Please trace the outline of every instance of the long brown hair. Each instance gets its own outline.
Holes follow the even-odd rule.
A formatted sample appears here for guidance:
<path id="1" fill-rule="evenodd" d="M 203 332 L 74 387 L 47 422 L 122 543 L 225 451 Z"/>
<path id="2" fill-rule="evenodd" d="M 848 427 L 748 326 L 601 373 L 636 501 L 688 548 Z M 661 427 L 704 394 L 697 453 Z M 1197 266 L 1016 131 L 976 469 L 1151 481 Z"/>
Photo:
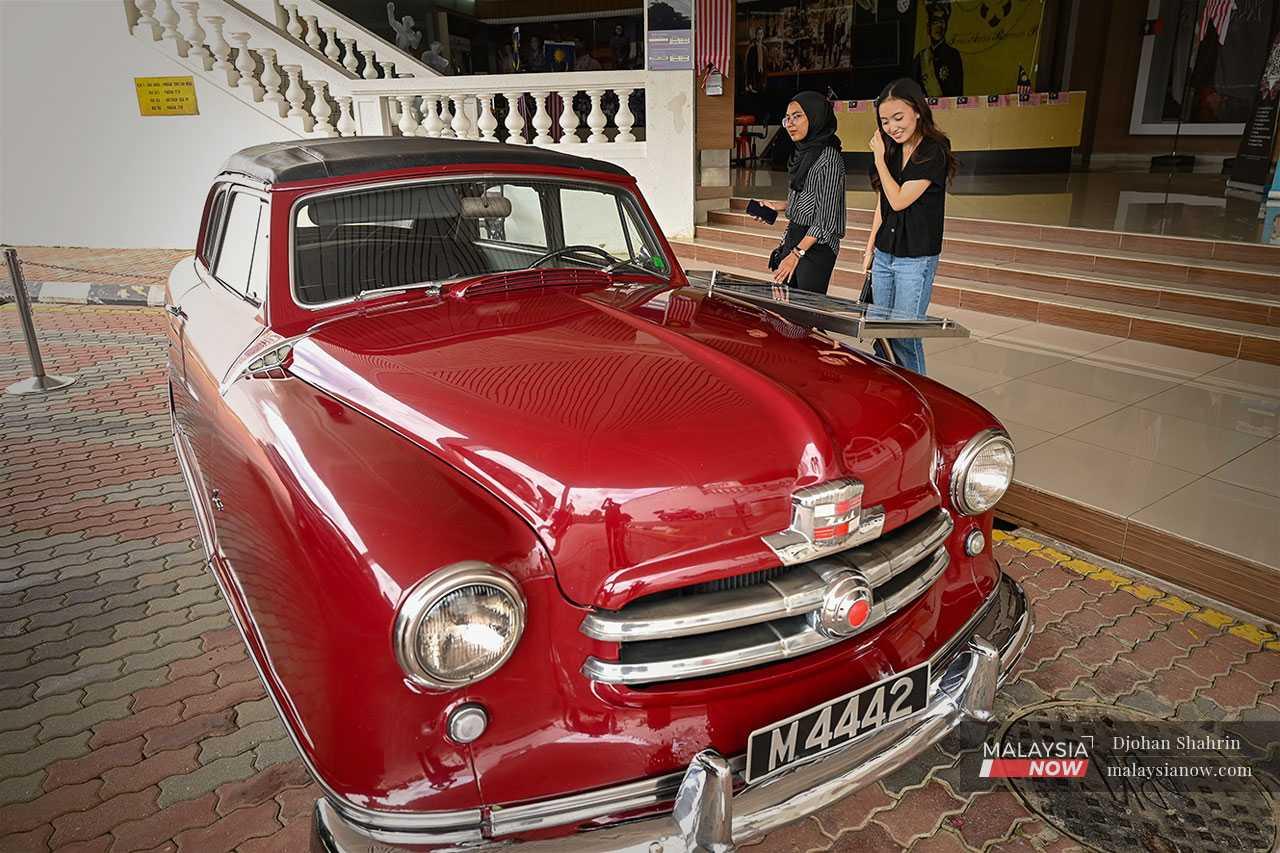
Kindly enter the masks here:
<path id="1" fill-rule="evenodd" d="M 932 111 L 923 90 L 917 82 L 909 78 L 900 78 L 886 85 L 874 103 L 877 132 L 881 132 L 880 125 L 879 106 L 887 100 L 894 99 L 906 102 L 919 115 L 917 133 L 938 143 L 947 159 L 947 178 L 949 183 L 953 180 L 959 166 L 959 162 L 952 152 L 949 137 L 934 122 Z M 911 157 L 912 162 L 922 162 L 920 146 L 917 146 Z M 885 134 L 886 153 L 898 144 Z M 878 173 L 872 176 L 872 185 L 878 192 L 881 184 Z"/>

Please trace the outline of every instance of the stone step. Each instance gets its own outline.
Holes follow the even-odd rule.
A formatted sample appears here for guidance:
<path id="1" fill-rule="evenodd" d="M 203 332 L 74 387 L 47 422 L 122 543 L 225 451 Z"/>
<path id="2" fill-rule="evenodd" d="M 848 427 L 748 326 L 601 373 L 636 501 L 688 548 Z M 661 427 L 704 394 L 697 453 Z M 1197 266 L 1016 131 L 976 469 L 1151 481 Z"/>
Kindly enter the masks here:
<path id="1" fill-rule="evenodd" d="M 996 282 L 961 277 L 942 270 L 934 285 L 933 302 L 988 313 L 1019 318 L 1256 361 L 1280 364 L 1280 327 L 1193 314 L 1147 306 L 1129 305 L 1083 296 L 1032 289 Z M 697 239 L 672 243 L 677 255 L 686 267 L 734 267 L 763 278 L 767 273 L 767 248 Z M 858 292 L 863 276 L 857 264 L 840 260 L 833 273 L 831 285 Z"/>

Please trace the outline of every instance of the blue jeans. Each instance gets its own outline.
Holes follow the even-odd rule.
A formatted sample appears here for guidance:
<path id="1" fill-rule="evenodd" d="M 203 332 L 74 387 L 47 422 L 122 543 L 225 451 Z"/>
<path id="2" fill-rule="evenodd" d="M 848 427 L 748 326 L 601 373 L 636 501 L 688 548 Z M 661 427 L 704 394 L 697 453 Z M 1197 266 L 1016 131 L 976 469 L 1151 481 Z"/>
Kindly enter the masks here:
<path id="1" fill-rule="evenodd" d="M 925 316 L 931 297 L 932 287 L 939 259 L 937 255 L 925 257 L 896 257 L 875 248 L 872 269 L 874 305 L 917 317 Z M 925 371 L 925 355 L 921 338 L 891 339 L 889 343 L 895 361 L 904 367 L 923 375 Z"/>

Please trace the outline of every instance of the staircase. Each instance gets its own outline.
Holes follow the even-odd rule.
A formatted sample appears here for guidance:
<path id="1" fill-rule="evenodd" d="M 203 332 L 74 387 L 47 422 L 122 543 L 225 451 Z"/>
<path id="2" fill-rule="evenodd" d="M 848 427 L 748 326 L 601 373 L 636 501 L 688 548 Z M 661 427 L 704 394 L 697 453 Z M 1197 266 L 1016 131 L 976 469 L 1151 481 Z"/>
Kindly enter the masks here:
<path id="1" fill-rule="evenodd" d="M 1280 365 L 1280 247 L 949 217 L 933 295 L 933 303 Z M 709 212 L 707 224 L 696 227 L 694 240 L 674 244 L 685 266 L 713 264 L 759 275 L 766 269 L 768 255 L 780 237 L 783 225 L 765 227 L 744 213 L 747 199 L 734 197 L 727 208 Z M 849 210 L 847 230 L 831 286 L 856 292 L 862 285 L 860 265 L 873 214 L 872 210 Z"/>

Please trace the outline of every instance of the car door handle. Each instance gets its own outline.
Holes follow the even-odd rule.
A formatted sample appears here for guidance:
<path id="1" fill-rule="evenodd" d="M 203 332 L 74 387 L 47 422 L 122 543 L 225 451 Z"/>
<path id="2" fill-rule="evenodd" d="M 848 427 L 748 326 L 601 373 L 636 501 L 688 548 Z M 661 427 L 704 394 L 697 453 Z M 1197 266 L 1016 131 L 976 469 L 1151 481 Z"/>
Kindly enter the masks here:
<path id="1" fill-rule="evenodd" d="M 164 307 L 167 313 L 176 318 L 187 319 L 188 316 L 180 306 L 174 305 L 165 305 Z"/>

